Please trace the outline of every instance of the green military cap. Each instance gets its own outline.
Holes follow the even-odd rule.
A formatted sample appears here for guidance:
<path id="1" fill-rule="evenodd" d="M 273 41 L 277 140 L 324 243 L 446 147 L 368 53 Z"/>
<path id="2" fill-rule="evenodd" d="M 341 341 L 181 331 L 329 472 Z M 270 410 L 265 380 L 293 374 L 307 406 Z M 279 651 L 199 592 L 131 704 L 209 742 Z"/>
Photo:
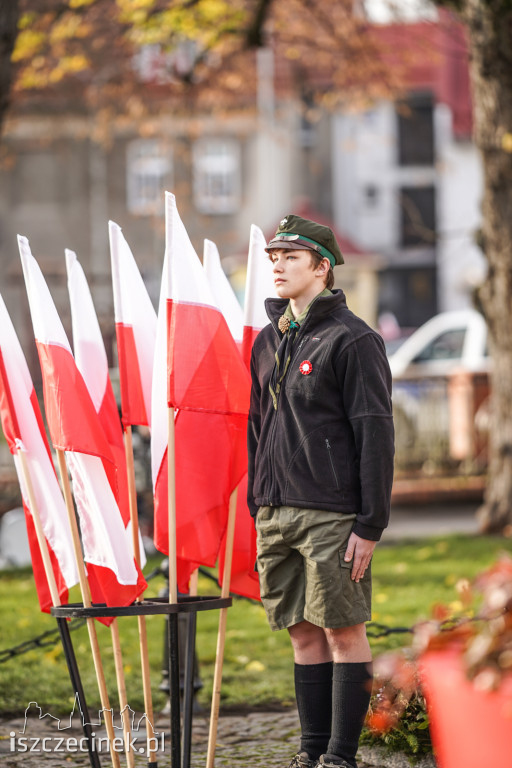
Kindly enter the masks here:
<path id="1" fill-rule="evenodd" d="M 333 267 L 344 263 L 343 256 L 332 230 L 329 227 L 290 213 L 282 219 L 274 236 L 269 242 L 265 250 L 268 252 L 274 249 L 306 249 L 313 250 L 329 260 Z"/>

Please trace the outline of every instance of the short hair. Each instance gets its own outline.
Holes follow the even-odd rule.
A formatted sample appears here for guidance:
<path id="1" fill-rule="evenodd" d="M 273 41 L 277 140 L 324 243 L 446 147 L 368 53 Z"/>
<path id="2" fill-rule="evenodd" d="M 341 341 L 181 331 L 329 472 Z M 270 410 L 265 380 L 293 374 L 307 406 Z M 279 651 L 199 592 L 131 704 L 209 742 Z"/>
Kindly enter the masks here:
<path id="1" fill-rule="evenodd" d="M 330 290 L 333 288 L 335 280 L 332 264 L 329 263 L 329 267 L 327 275 L 325 281 L 325 288 Z M 315 251 L 310 250 L 311 258 L 311 262 L 313 269 L 316 269 L 325 257 Z"/>

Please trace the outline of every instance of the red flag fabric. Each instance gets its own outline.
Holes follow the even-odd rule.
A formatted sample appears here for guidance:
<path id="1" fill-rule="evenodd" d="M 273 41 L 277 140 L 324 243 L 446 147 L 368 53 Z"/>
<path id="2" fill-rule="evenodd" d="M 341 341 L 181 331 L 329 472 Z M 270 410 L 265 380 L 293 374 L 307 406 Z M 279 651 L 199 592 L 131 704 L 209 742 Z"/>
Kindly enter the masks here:
<path id="1" fill-rule="evenodd" d="M 160 551 L 168 552 L 167 445 L 167 404 L 179 409 L 175 423 L 177 549 L 178 557 L 209 566 L 215 565 L 226 525 L 229 497 L 247 469 L 243 458 L 250 383 L 248 375 L 225 321 L 208 288 L 204 271 L 179 217 L 174 197 L 166 193 L 167 239 L 159 309 L 152 402 L 152 466 L 155 502 L 155 544 Z M 164 389 L 166 378 L 169 382 L 168 393 Z"/>
<path id="2" fill-rule="evenodd" d="M 85 382 L 95 409 L 111 450 L 116 470 L 116 485 L 114 492 L 124 524 L 129 547 L 133 550 L 132 525 L 130 515 L 126 459 L 121 421 L 108 370 L 108 362 L 101 332 L 86 277 L 74 251 L 66 249 L 66 262 L 68 277 L 68 288 L 70 300 L 72 324 L 74 353 L 76 364 Z M 145 551 L 139 540 L 139 550 L 143 557 Z M 145 565 L 145 557 L 141 558 L 141 567 Z"/>
<path id="3" fill-rule="evenodd" d="M 110 220 L 109 230 L 118 358 L 121 391 L 122 419 L 125 425 L 150 425 L 151 405 L 151 391 L 157 319 L 156 313 L 131 251 L 118 225 Z"/>
<path id="4" fill-rule="evenodd" d="M 83 547 L 93 602 L 104 602 L 108 605 L 127 605 L 134 601 L 144 590 L 147 585 L 127 544 L 124 525 L 115 496 L 116 484 L 116 469 L 111 450 L 85 383 L 76 365 L 63 327 L 43 276 L 31 252 L 27 238 L 18 236 L 18 240 L 43 379 L 43 389 L 47 419 L 52 441 L 56 448 L 66 451 L 80 523 Z"/>
<path id="5" fill-rule="evenodd" d="M 39 514 L 61 603 L 66 603 L 68 599 L 68 589 L 78 582 L 78 575 L 73 556 L 71 533 L 64 502 L 54 468 L 38 402 L 25 358 L 4 302 L 0 295 L 0 415 L 5 436 L 14 459 L 20 484 L 36 587 L 41 610 L 49 612 L 52 602 L 50 590 L 36 533 L 33 515 Z M 31 510 L 25 479 L 17 452 L 23 450 L 37 509 Z"/>

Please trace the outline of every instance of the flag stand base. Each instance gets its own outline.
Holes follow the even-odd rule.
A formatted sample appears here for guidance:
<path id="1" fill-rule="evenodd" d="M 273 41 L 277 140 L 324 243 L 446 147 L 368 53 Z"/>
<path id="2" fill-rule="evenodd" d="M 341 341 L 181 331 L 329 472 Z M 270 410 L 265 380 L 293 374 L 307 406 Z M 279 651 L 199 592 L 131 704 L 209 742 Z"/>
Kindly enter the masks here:
<path id="1" fill-rule="evenodd" d="M 189 768 L 190 762 L 192 723 L 193 675 L 193 663 L 195 648 L 196 612 L 230 607 L 233 599 L 216 596 L 178 596 L 178 603 L 169 603 L 166 598 L 153 598 L 121 607 L 102 604 L 94 604 L 90 607 L 85 607 L 80 602 L 51 608 L 51 613 L 59 621 L 69 618 L 98 618 L 149 615 L 168 615 L 169 625 L 169 661 L 171 768 Z M 184 707 L 183 718 L 183 754 L 181 746 L 180 679 L 178 641 L 178 617 L 180 613 L 188 613 L 189 625 L 185 669 Z M 80 677 L 70 637 L 68 642 L 62 642 L 68 665 L 72 664 L 75 690 L 82 689 Z M 88 741 L 91 768 L 99 768 L 99 757 L 90 744 L 90 733 L 84 729 L 85 736 Z M 156 763 L 149 763 L 147 768 L 156 768 Z"/>

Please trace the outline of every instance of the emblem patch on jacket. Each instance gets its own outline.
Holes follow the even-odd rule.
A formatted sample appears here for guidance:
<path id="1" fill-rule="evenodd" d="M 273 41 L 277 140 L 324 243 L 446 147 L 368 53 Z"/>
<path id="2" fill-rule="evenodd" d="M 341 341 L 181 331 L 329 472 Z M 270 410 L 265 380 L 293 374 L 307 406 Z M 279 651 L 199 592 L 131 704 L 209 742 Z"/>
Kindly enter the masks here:
<path id="1" fill-rule="evenodd" d="M 300 363 L 299 368 L 301 374 L 306 375 L 310 374 L 314 368 L 309 360 L 305 360 Z"/>

